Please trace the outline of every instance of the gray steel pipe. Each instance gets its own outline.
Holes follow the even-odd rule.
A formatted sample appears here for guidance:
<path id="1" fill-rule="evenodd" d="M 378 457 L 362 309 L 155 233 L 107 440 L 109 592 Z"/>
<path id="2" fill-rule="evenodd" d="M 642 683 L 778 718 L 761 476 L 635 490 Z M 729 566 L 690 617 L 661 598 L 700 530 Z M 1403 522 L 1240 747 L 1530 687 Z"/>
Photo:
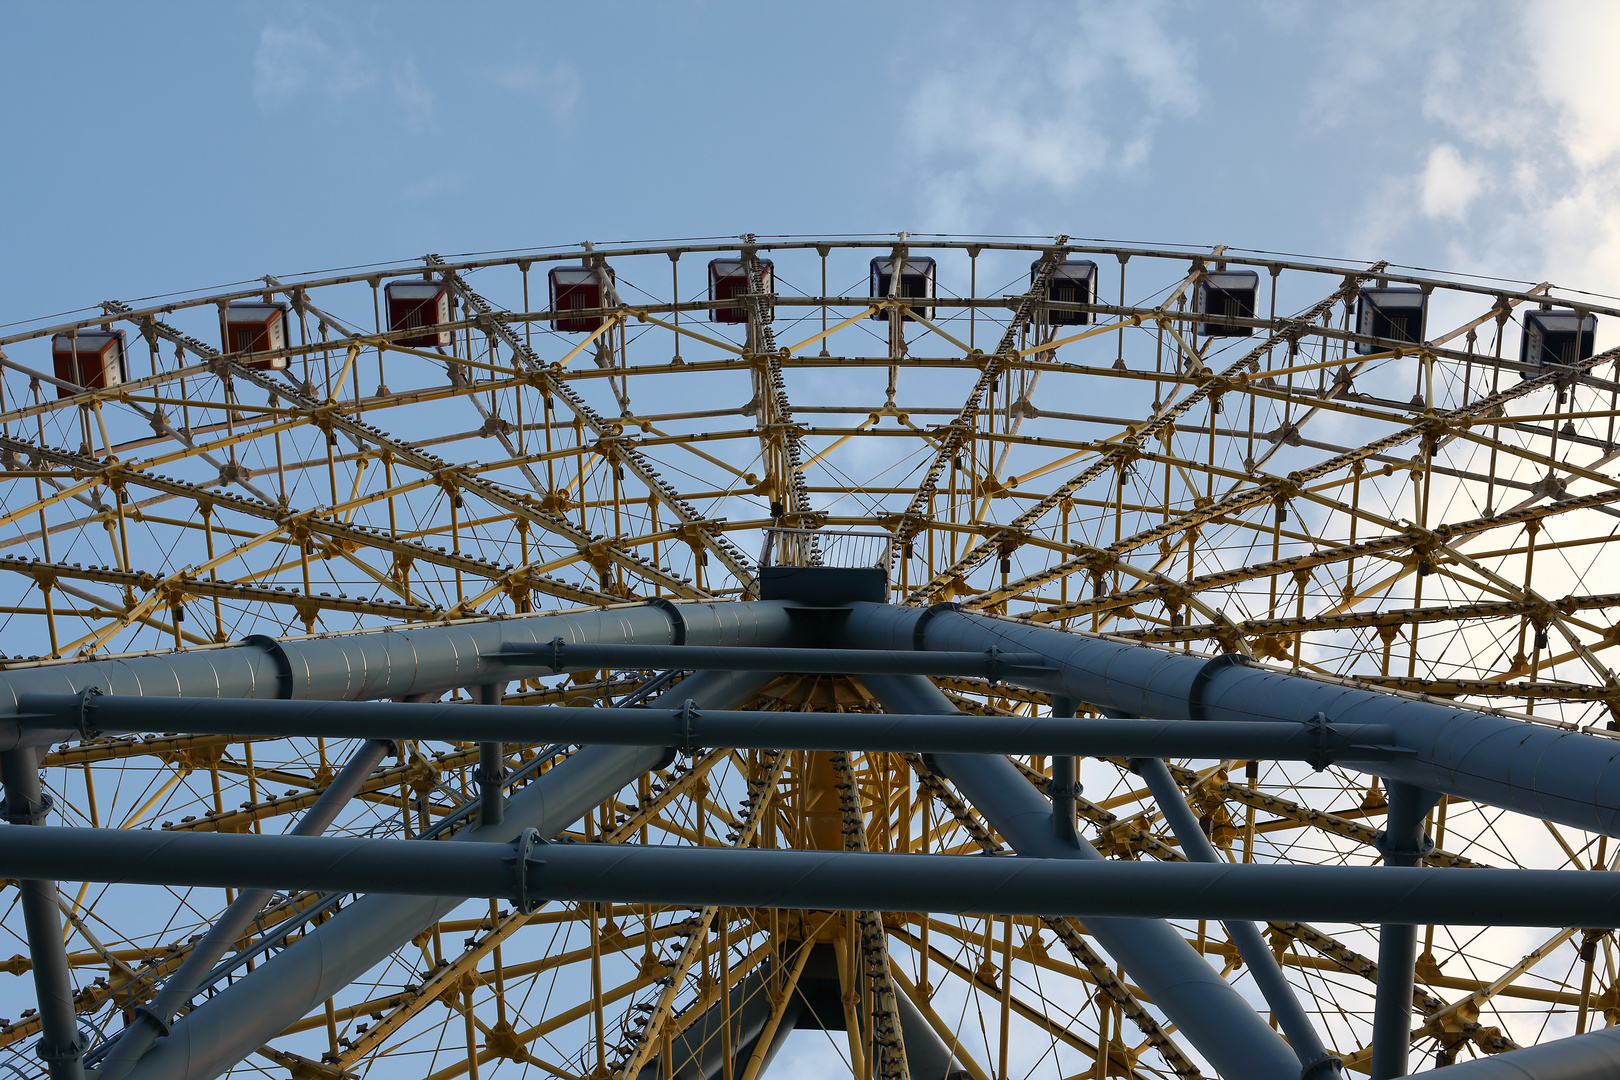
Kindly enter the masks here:
<path id="1" fill-rule="evenodd" d="M 910 997 L 896 986 L 895 998 L 908 1072 L 912 1080 L 969 1080 L 971 1075 L 957 1063 L 955 1055 L 943 1042 Z"/>
<path id="2" fill-rule="evenodd" d="M 212 1080 L 362 974 L 472 896 L 508 895 L 463 874 L 464 865 L 510 859 L 509 843 L 531 826 L 544 837 L 559 834 L 609 795 L 669 759 L 664 747 L 588 747 L 570 756 L 510 798 L 501 826 L 465 830 L 449 842 L 389 841 L 409 845 L 384 880 L 333 882 L 331 891 L 360 891 L 369 893 L 178 1020 L 130 1074 L 130 1080 Z M 698 672 L 671 692 L 700 701 L 734 702 L 752 693 L 770 677 Z M 351 843 L 345 840 L 255 836 L 281 844 Z M 458 895 L 423 895 L 443 889 L 453 883 Z M 389 884 L 405 891 L 389 896 Z M 421 854 L 448 862 L 421 861 Z"/>
<path id="3" fill-rule="evenodd" d="M 57 878 L 61 875 L 14 875 L 22 879 L 17 882 L 32 968 L 42 1035 L 35 1050 L 47 1066 L 51 1080 L 84 1080 L 83 1053 L 87 1045 L 78 1028 L 72 981 L 61 927 Z M 0 833 L 17 834 L 33 831 L 44 820 L 52 805 L 42 791 L 35 749 L 22 747 L 0 755 L 0 772 L 5 788 L 4 818 L 12 824 Z"/>
<path id="4" fill-rule="evenodd" d="M 839 639 L 841 645 L 867 648 L 972 651 L 992 648 L 1042 654 L 1054 668 L 1052 674 L 1008 680 L 1131 715 L 1170 719 L 1273 721 L 1302 722 L 1321 714 L 1329 723 L 1392 724 L 1404 753 L 1381 759 L 1346 758 L 1338 764 L 1430 790 L 1531 815 L 1579 829 L 1620 836 L 1620 740 L 1489 715 L 1456 706 L 1259 667 L 1233 655 L 1209 659 L 1144 644 L 1130 644 L 1013 620 L 965 613 L 940 605 L 923 610 L 856 602 Z"/>
<path id="5" fill-rule="evenodd" d="M 632 645 L 601 643 L 527 645 L 507 644 L 498 657 L 514 663 L 538 664 L 553 671 L 607 668 L 738 670 L 823 674 L 899 673 L 976 676 L 999 680 L 1044 673 L 1049 669 L 1043 658 L 1033 654 L 1010 654 L 992 650 L 948 654 L 823 648 L 743 648 L 739 647 Z"/>
<path id="6" fill-rule="evenodd" d="M 662 1053 L 647 1062 L 637 1076 L 642 1080 L 656 1080 L 673 1075 L 674 1080 L 716 1080 L 724 1074 L 725 1065 L 721 1003 L 716 1002 L 672 1040 L 672 1066 L 662 1061 Z M 733 1003 L 730 1018 L 734 1077 L 740 1077 L 767 1024 L 774 1004 L 765 985 L 769 975 L 769 964 L 761 964 L 730 990 Z M 787 1012 L 765 1052 L 767 1066 L 793 1028 L 804 1007 L 802 996 L 796 995 L 786 1006 Z"/>
<path id="7" fill-rule="evenodd" d="M 195 993 L 208 973 L 250 926 L 275 891 L 271 888 L 244 888 L 200 940 L 150 1002 L 136 1007 L 134 1020 L 120 1034 L 96 1071 L 96 1080 L 121 1080 L 160 1037 L 169 1032 L 176 1014 Z M 289 833 L 295 836 L 320 836 L 394 746 L 389 741 L 368 740 L 355 753 Z"/>
<path id="8" fill-rule="evenodd" d="M 498 657 L 506 646 L 548 643 L 554 639 L 671 645 L 689 641 L 701 644 L 763 646 L 791 641 L 786 609 L 795 605 L 781 601 L 674 603 L 663 600 L 641 605 L 305 639 L 254 637 L 235 645 L 96 661 L 51 663 L 0 671 L 0 752 L 18 744 L 20 729 L 13 718 L 18 697 L 26 693 L 77 694 L 92 687 L 107 694 L 170 698 L 368 700 L 438 694 L 455 687 L 504 682 L 527 673 L 550 673 L 543 664 L 514 664 Z M 77 727 L 59 731 L 58 739 L 78 737 Z"/>
<path id="9" fill-rule="evenodd" d="M 72 981 L 63 947 L 56 880 L 25 880 L 18 881 L 25 933 L 28 941 L 37 1003 L 43 1031 L 35 1051 L 46 1064 L 51 1080 L 80 1080 L 84 1077 L 83 1058 L 86 1042 L 78 1029 Z M 55 954 L 62 951 L 60 960 Z"/>
<path id="10" fill-rule="evenodd" d="M 795 631 L 783 602 L 674 604 L 662 601 L 640 606 L 292 643 L 287 693 L 251 693 L 255 686 L 238 673 L 216 696 L 359 698 L 396 697 L 513 678 L 513 665 L 484 659 L 508 642 L 600 639 L 667 644 L 774 645 L 794 644 Z M 130 1073 L 131 1080 L 212 1080 L 460 904 L 469 893 L 453 896 L 367 895 L 182 1017 Z M 668 758 L 666 749 L 658 747 L 584 748 L 509 799 L 501 826 L 458 833 L 455 839 L 470 844 L 510 841 L 531 826 L 545 836 L 560 833 L 601 800 Z M 204 685 L 189 668 L 180 679 L 159 665 L 150 669 L 158 687 L 149 692 L 122 671 L 85 663 L 54 671 L 90 669 L 70 680 L 56 673 L 54 684 L 28 685 L 29 691 L 73 692 L 97 684 L 112 692 L 205 695 Z M 770 677 L 698 672 L 658 703 L 670 706 L 689 697 L 703 705 L 732 705 L 747 698 Z M 153 660 L 172 660 L 188 656 L 182 653 Z"/>
<path id="11" fill-rule="evenodd" d="M 1296 1056 L 1243 998 L 1216 973 L 1173 927 L 1153 919 L 1169 917 L 1146 906 L 1133 904 L 1085 915 L 1086 928 L 1123 967 L 1210 1062 L 1224 1075 L 1269 1080 L 1297 1080 L 1301 1071 Z M 1040 796 L 1003 754 L 984 756 L 951 754 L 929 757 L 930 766 L 949 778 L 1019 854 L 1086 871 L 1123 864 L 1108 863 L 1082 836 L 1073 845 L 1055 835 L 1052 803 Z M 917 676 L 867 676 L 862 681 L 889 709 L 954 714 L 956 709 L 930 681 Z M 1064 909 L 1073 894 L 1059 889 L 1050 894 L 1038 915 L 1078 914 Z"/>
<path id="12" fill-rule="evenodd" d="M 487 829 L 466 830 L 467 842 L 44 827 L 0 827 L 0 875 L 30 878 L 73 873 L 79 879 L 129 884 L 267 887 L 395 894 L 458 904 L 462 899 L 433 896 L 449 882 L 469 896 L 575 902 L 1002 915 L 1065 915 L 1085 919 L 1088 930 L 1128 968 L 1144 947 L 1134 935 L 1164 919 L 1226 919 L 1543 926 L 1613 926 L 1620 922 L 1620 874 L 1543 870 L 1140 862 L 1065 856 L 999 857 L 557 842 L 535 844 L 523 877 L 516 870 L 513 842 L 490 841 Z M 351 923 L 320 942 L 328 949 L 320 986 L 297 986 L 318 1004 L 338 986 L 330 966 L 350 963 L 335 946 L 366 929 Z M 254 986 L 257 971 L 184 1016 L 175 1027 L 220 1020 L 224 1011 L 213 1008 L 238 986 Z M 549 791 L 540 794 L 570 799 L 560 813 L 575 809 L 595 792 Z M 370 897 L 343 909 L 375 914 Z M 514 799 L 507 827 L 536 782 Z M 1039 835 L 1051 845 L 1048 816 L 1041 814 Z M 1148 964 L 1144 988 L 1165 969 Z M 1152 999 L 1168 1011 L 1177 995 Z M 258 968 L 288 973 L 271 965 L 296 945 Z"/>
<path id="13" fill-rule="evenodd" d="M 1222 922 L 1300 1062 L 1302 1077 L 1342 1077 L 1342 1061 L 1327 1050 L 1253 921 L 1229 920 Z M 1224 862 L 1213 848 L 1162 759 L 1136 759 L 1131 763 L 1149 787 L 1160 810 L 1188 859 L 1196 863 L 1217 864 Z"/>
<path id="14" fill-rule="evenodd" d="M 1075 754 L 1057 754 L 1052 757 L 1052 776 L 1047 792 L 1052 804 L 1054 836 L 1066 846 L 1078 848 L 1080 842 L 1077 827 L 1077 801 L 1081 791 L 1078 770 L 1078 759 Z M 1074 718 L 1078 704 L 1071 699 L 1055 695 L 1051 702 L 1051 715 L 1055 718 Z"/>
<path id="15" fill-rule="evenodd" d="M 504 815 L 505 799 L 503 789 L 505 770 L 505 754 L 503 742 L 499 740 L 480 741 L 476 779 L 480 786 L 481 800 L 479 821 L 481 826 L 498 826 Z M 490 683 L 477 687 L 476 700 L 482 707 L 500 706 L 504 693 L 504 683 Z"/>
<path id="16" fill-rule="evenodd" d="M 1409 923 L 1393 923 L 1380 926 L 1377 989 L 1375 1000 L 1370 1075 L 1371 1080 L 1390 1080 L 1408 1075 L 1416 952 L 1416 925 Z M 1386 865 L 1408 867 L 1420 865 L 1424 854 L 1435 845 L 1424 833 L 1425 816 L 1439 797 L 1396 780 L 1386 785 L 1388 804 L 1385 830 L 1378 839 Z"/>
<path id="17" fill-rule="evenodd" d="M 419 854 L 493 857 L 509 858 L 507 844 L 531 827 L 544 837 L 559 834 L 609 795 L 669 758 L 664 747 L 587 747 L 566 759 L 509 799 L 501 825 L 458 832 L 450 842 L 393 841 L 413 845 L 404 865 L 395 866 L 393 881 L 403 876 L 417 882 L 410 894 L 388 895 L 381 882 L 349 890 L 340 884 L 327 891 L 362 891 L 368 894 L 181 1018 L 130 1073 L 131 1080 L 211 1080 L 358 977 L 472 896 L 505 894 L 482 889 L 455 870 L 437 871 L 416 860 Z M 752 694 L 770 677 L 698 672 L 666 696 L 732 703 Z M 282 843 L 341 843 L 345 841 L 256 837 Z M 454 882 L 459 895 L 420 895 L 443 887 Z"/>
<path id="18" fill-rule="evenodd" d="M 1395 741 L 1395 730 L 1385 725 L 1284 724 L 1272 722 L 943 716 L 931 714 L 844 714 L 636 708 L 620 710 L 550 706 L 520 709 L 451 703 L 265 701 L 22 694 L 20 721 L 53 733 L 70 719 L 104 735 L 158 730 L 227 735 L 442 739 L 496 743 L 560 741 L 572 743 L 826 750 L 849 749 L 896 752 L 1037 753 L 1064 756 L 1143 756 L 1331 761 L 1348 756 L 1373 757 Z"/>

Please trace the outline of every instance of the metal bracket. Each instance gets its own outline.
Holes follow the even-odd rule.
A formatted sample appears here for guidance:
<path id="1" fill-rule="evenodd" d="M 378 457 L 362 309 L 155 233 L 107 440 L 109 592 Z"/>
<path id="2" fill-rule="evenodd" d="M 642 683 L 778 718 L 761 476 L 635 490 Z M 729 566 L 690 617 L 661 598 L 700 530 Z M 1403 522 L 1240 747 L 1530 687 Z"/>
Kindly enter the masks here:
<path id="1" fill-rule="evenodd" d="M 1435 850 L 1436 844 L 1432 836 L 1425 833 L 1416 851 L 1394 850 L 1390 840 L 1388 830 L 1380 830 L 1374 839 L 1373 845 L 1381 854 L 1385 856 L 1386 862 L 1392 857 L 1400 855 L 1415 855 L 1420 858 L 1425 858 Z"/>
<path id="2" fill-rule="evenodd" d="M 986 651 L 986 677 L 991 686 L 995 686 L 1001 681 L 1003 665 L 1001 659 L 1001 650 L 995 646 L 991 646 Z"/>
<path id="3" fill-rule="evenodd" d="M 48 1044 L 42 1040 L 36 1044 L 35 1054 L 48 1065 L 60 1065 L 76 1061 L 82 1058 L 89 1044 L 88 1040 L 82 1032 L 75 1031 L 73 1042 L 70 1046 L 64 1046 Z"/>
<path id="4" fill-rule="evenodd" d="M 278 698 L 291 700 L 294 680 L 291 662 L 280 641 L 268 635 L 251 635 L 244 639 L 243 644 L 260 648 L 270 655 L 277 667 L 280 687 Z"/>
<path id="5" fill-rule="evenodd" d="M 1203 698 L 1208 683 L 1218 673 L 1228 667 L 1249 665 L 1247 660 L 1241 653 L 1226 653 L 1212 659 L 1203 664 L 1193 679 L 1187 691 L 1187 708 L 1190 719 L 1197 720 L 1208 719 Z"/>
<path id="6" fill-rule="evenodd" d="M 681 743 L 680 747 L 681 751 L 689 756 L 693 754 L 693 733 L 692 729 L 693 721 L 701 717 L 701 711 L 695 704 L 692 699 L 687 698 L 675 715 L 680 722 Z"/>
<path id="7" fill-rule="evenodd" d="M 528 869 L 532 866 L 544 866 L 544 860 L 532 858 L 535 847 L 544 847 L 547 842 L 535 828 L 526 828 L 514 842 L 514 871 L 515 885 L 513 896 L 517 914 L 531 915 L 545 902 L 542 898 L 532 898 L 529 894 Z"/>
<path id="8" fill-rule="evenodd" d="M 1331 754 L 1329 744 L 1330 737 L 1333 732 L 1325 713 L 1317 712 L 1308 723 L 1313 727 L 1315 734 L 1315 743 L 1313 756 L 1310 762 L 1315 772 L 1323 772 L 1331 762 Z"/>
<path id="9" fill-rule="evenodd" d="M 4 813 L 0 815 L 10 825 L 41 825 L 49 815 L 54 806 L 54 802 L 50 794 L 41 792 L 40 802 L 24 811 L 14 812 L 10 809 L 10 802 L 5 803 L 6 809 Z"/>
<path id="10" fill-rule="evenodd" d="M 1077 780 L 1071 785 L 1060 785 L 1057 780 L 1049 778 L 1046 785 L 1046 793 L 1051 799 L 1066 798 L 1079 798 L 1083 792 L 1083 785 Z"/>
<path id="11" fill-rule="evenodd" d="M 1335 1055 L 1329 1053 L 1310 1062 L 1303 1067 L 1300 1074 L 1300 1080 L 1322 1080 L 1341 1071 L 1343 1067 L 1343 1060 Z"/>
<path id="12" fill-rule="evenodd" d="M 172 1020 L 164 1017 L 144 1003 L 134 1007 L 134 1013 L 143 1018 L 157 1029 L 160 1037 L 166 1037 L 172 1029 Z"/>
<path id="13" fill-rule="evenodd" d="M 955 602 L 948 601 L 932 604 L 922 612 L 914 625 L 913 634 L 913 649 L 917 651 L 925 650 L 926 625 L 937 615 L 962 610 L 961 605 Z"/>
<path id="14" fill-rule="evenodd" d="M 555 636 L 551 641 L 551 670 L 554 675 L 561 674 L 563 667 L 563 639 Z"/>
<path id="15" fill-rule="evenodd" d="M 670 617 L 672 624 L 672 645 L 683 645 L 687 643 L 687 624 L 678 605 L 665 598 L 652 598 L 647 601 L 647 606 L 654 607 L 665 612 Z"/>
<path id="16" fill-rule="evenodd" d="M 90 699 L 103 695 L 103 691 L 99 687 L 87 686 L 79 691 L 77 705 L 75 711 L 78 729 L 81 739 L 88 740 L 100 734 L 99 729 L 93 729 L 89 723 L 89 714 L 93 707 L 90 703 Z"/>

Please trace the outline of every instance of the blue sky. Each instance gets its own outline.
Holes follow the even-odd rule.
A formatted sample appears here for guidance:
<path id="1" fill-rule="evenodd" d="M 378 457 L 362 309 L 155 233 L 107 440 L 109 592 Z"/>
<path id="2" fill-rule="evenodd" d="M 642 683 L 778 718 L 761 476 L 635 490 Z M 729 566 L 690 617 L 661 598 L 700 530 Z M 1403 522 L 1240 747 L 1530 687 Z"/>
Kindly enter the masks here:
<path id="1" fill-rule="evenodd" d="M 1296 3 L 1249 4 L 775 5 L 703 2 L 448 6 L 406 4 L 10 5 L 0 17 L 0 133 L 12 149 L 2 174 L 3 324 L 94 303 L 283 273 L 420 255 L 624 239 L 818 232 L 1059 233 L 1120 240 L 1207 243 L 1409 263 L 1620 292 L 1620 203 L 1609 167 L 1620 148 L 1620 121 L 1607 116 L 1617 81 L 1605 59 L 1617 20 L 1608 8 Z"/>

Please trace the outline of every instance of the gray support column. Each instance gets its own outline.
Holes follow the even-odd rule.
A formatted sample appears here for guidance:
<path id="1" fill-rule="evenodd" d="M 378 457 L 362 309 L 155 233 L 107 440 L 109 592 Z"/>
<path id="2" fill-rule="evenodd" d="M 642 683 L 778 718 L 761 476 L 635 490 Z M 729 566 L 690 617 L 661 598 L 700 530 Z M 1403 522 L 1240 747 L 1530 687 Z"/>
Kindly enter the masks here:
<path id="1" fill-rule="evenodd" d="M 720 1004 L 716 1002 L 671 1040 L 672 1065 L 655 1056 L 642 1067 L 638 1080 L 656 1080 L 672 1074 L 675 1080 L 719 1080 L 725 1072 Z M 731 1043 L 734 1065 L 733 1076 L 740 1079 L 775 1006 L 767 987 L 769 968 L 768 962 L 748 973 L 732 990 L 734 1004 L 731 1015 Z M 769 1063 L 794 1027 L 804 1005 L 796 995 L 765 1054 L 765 1065 Z"/>
<path id="2" fill-rule="evenodd" d="M 1342 1077 L 1342 1061 L 1326 1049 L 1254 923 L 1244 920 L 1227 920 L 1223 924 L 1299 1059 L 1303 1078 Z M 1207 838 L 1164 762 L 1158 759 L 1134 759 L 1131 766 L 1143 777 L 1189 862 L 1224 863 Z"/>
<path id="3" fill-rule="evenodd" d="M 466 901 L 464 896 L 428 897 L 372 894 L 363 897 L 177 1021 L 170 1035 L 160 1040 L 129 1074 L 132 1080 L 212 1080 L 379 963 L 421 931 Z M 663 747 L 584 747 L 510 798 L 501 825 L 459 832 L 450 842 L 506 844 L 531 827 L 550 837 L 561 833 L 602 800 L 668 758 Z M 747 674 L 699 672 L 653 703 L 669 709 L 690 698 L 701 706 L 724 707 L 742 702 L 772 678 L 770 673 Z"/>
<path id="4" fill-rule="evenodd" d="M 51 1080 L 84 1080 L 82 1059 L 86 1044 L 78 1029 L 72 982 L 61 928 L 57 882 L 52 880 L 22 879 L 18 884 L 42 1030 L 36 1053 L 47 1063 Z M 4 819 L 13 826 L 38 825 L 47 817 L 52 803 L 42 792 L 35 749 L 22 748 L 0 755 L 0 773 L 5 789 Z"/>
<path id="5" fill-rule="evenodd" d="M 1610 836 L 1620 836 L 1620 741 L 1473 711 L 1463 706 L 1413 698 L 1249 663 L 1234 654 L 1212 659 L 1144 644 L 1131 644 L 1024 622 L 932 608 L 925 610 L 856 602 L 838 643 L 876 649 L 916 648 L 931 651 L 981 651 L 994 647 L 1009 652 L 1042 654 L 1054 668 L 1052 675 L 1006 675 L 1008 681 L 1136 716 L 1170 719 L 1311 722 L 1319 716 L 1325 730 L 1338 723 L 1393 725 L 1403 753 L 1368 761 L 1349 755 L 1336 763 L 1367 773 Z"/>
<path id="6" fill-rule="evenodd" d="M 175 1017 L 214 966 L 243 935 L 274 893 L 270 888 L 251 888 L 242 890 L 150 1002 L 136 1007 L 134 1020 L 115 1041 L 96 1072 L 96 1080 L 121 1080 L 160 1037 L 169 1033 Z M 368 740 L 354 754 L 314 804 L 289 832 L 293 836 L 317 836 L 323 833 L 393 747 L 388 741 Z"/>
<path id="7" fill-rule="evenodd" d="M 1380 929 L 1378 968 L 1370 1073 L 1371 1080 L 1387 1080 L 1408 1075 L 1416 949 L 1416 926 L 1412 924 L 1385 924 Z M 1385 830 L 1378 839 L 1387 866 L 1418 866 L 1433 843 L 1424 832 L 1425 817 L 1439 796 L 1395 780 L 1386 785 L 1388 806 Z"/>
<path id="8" fill-rule="evenodd" d="M 958 1064 L 955 1057 L 907 994 L 897 987 L 895 996 L 909 1074 L 912 1080 L 969 1080 L 970 1074 Z"/>
<path id="9" fill-rule="evenodd" d="M 477 778 L 481 791 L 480 825 L 484 827 L 498 826 L 503 819 L 505 803 L 503 788 L 505 769 L 504 746 L 500 741 L 480 742 Z M 476 700 L 479 705 L 500 705 L 504 694 L 504 683 L 490 683 L 477 687 Z"/>
<path id="10" fill-rule="evenodd" d="M 1298 1080 L 1301 1067 L 1293 1051 L 1175 930 L 1164 921 L 1087 917 L 1086 929 L 1120 964 L 1222 1075 L 1247 1080 Z M 1051 806 L 1004 756 L 938 755 L 930 758 L 931 765 L 951 780 L 1019 854 L 1049 858 L 1102 860 L 1101 853 L 1079 837 L 1072 848 L 1053 835 Z M 950 714 L 958 711 L 927 678 L 919 676 L 869 676 L 861 680 L 888 708 L 904 712 Z"/>
<path id="11" fill-rule="evenodd" d="M 13 745 L 17 697 L 25 693 L 77 694 L 89 687 L 110 695 L 136 695 L 152 698 L 239 698 L 356 701 L 440 694 L 451 689 L 552 672 L 542 657 L 514 664 L 509 646 L 588 641 L 670 645 L 685 642 L 730 646 L 768 646 L 794 643 L 787 610 L 797 605 L 781 601 L 684 603 L 660 602 L 587 611 L 291 640 L 255 637 L 235 647 L 193 649 L 110 660 L 49 664 L 0 672 L 0 751 Z M 75 738 L 78 730 L 69 728 L 56 739 Z"/>
<path id="12" fill-rule="evenodd" d="M 1048 786 L 1048 793 L 1052 801 L 1054 836 L 1066 846 L 1078 849 L 1080 842 L 1077 829 L 1076 801 L 1082 790 L 1078 777 L 1078 761 L 1074 755 L 1059 754 L 1052 757 L 1052 778 Z M 1074 718 L 1077 711 L 1077 703 L 1071 698 L 1053 694 L 1051 701 L 1051 716 L 1055 718 Z"/>

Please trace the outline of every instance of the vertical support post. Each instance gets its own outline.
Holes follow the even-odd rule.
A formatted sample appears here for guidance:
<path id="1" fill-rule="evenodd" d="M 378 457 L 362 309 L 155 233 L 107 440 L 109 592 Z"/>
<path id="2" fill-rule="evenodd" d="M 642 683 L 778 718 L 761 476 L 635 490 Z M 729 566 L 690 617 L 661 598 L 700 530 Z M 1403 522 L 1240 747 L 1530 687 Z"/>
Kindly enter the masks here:
<path id="1" fill-rule="evenodd" d="M 1370 1068 L 1371 1080 L 1387 1080 L 1408 1075 L 1417 927 L 1405 924 L 1388 924 L 1380 927 L 1378 974 Z M 1388 804 L 1386 828 L 1376 842 L 1387 866 L 1416 866 L 1435 844 L 1424 832 L 1425 817 L 1440 795 L 1401 781 L 1386 781 Z"/>
<path id="2" fill-rule="evenodd" d="M 1229 920 L 1222 922 L 1300 1061 L 1302 1080 L 1342 1076 L 1342 1060 L 1327 1051 L 1255 924 L 1244 920 Z M 1156 758 L 1132 759 L 1131 768 L 1143 777 L 1189 862 L 1217 863 L 1223 861 L 1206 836 L 1164 762 Z"/>
<path id="3" fill-rule="evenodd" d="M 481 742 L 480 749 L 477 777 L 481 791 L 480 827 L 499 825 L 504 817 L 503 781 L 505 773 L 504 748 L 501 742 Z M 476 700 L 483 705 L 501 705 L 504 692 L 504 684 L 484 684 L 476 688 Z"/>
<path id="4" fill-rule="evenodd" d="M 1054 836 L 1067 847 L 1079 849 L 1079 838 L 1076 825 L 1076 801 L 1081 791 L 1078 775 L 1078 759 L 1071 755 L 1055 755 L 1052 759 L 1052 774 L 1047 793 L 1051 799 Z M 1077 711 L 1077 702 L 1071 698 L 1053 695 L 1051 699 L 1051 715 L 1055 718 L 1073 718 Z"/>
<path id="5" fill-rule="evenodd" d="M 83 1057 L 85 1043 L 78 1030 L 70 971 L 61 927 L 57 885 L 55 881 L 23 880 L 18 882 L 42 1028 L 37 1053 L 47 1066 L 51 1080 L 84 1080 Z M 5 787 L 4 820 L 13 825 L 41 824 L 51 809 L 51 800 L 41 790 L 35 747 L 23 747 L 0 755 L 0 775 Z"/>

